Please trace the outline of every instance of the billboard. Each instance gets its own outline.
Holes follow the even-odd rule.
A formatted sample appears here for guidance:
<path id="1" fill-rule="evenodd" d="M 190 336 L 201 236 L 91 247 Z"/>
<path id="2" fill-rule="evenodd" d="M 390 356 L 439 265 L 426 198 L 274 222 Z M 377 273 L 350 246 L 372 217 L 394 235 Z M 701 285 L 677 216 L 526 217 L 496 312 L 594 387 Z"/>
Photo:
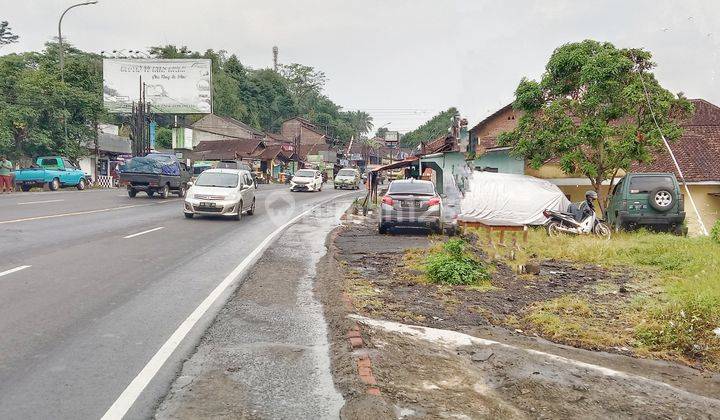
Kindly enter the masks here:
<path id="1" fill-rule="evenodd" d="M 145 101 L 150 104 L 150 112 L 164 114 L 204 114 L 212 112 L 211 59 L 103 59 L 103 100 L 105 108 L 111 113 L 132 113 L 132 102 L 138 102 L 140 91 L 140 80 L 145 84 Z"/>

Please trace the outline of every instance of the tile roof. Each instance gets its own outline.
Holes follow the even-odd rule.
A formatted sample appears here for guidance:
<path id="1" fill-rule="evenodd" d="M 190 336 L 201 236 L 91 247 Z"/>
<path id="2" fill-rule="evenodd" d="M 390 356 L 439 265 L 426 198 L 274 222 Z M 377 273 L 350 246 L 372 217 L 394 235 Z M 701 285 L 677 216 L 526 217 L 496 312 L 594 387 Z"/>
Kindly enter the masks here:
<path id="1" fill-rule="evenodd" d="M 268 140 L 272 142 L 279 143 L 290 143 L 293 142 L 289 139 L 285 138 L 282 134 L 265 132 L 265 134 Z"/>
<path id="2" fill-rule="evenodd" d="M 683 136 L 670 144 L 672 150 L 685 177 L 687 182 L 700 182 L 715 181 L 720 182 L 720 124 L 713 126 L 685 126 Z M 656 154 L 654 160 L 647 164 L 636 164 L 630 169 L 634 172 L 672 172 L 679 177 L 668 151 L 664 148 Z"/>
<path id="3" fill-rule="evenodd" d="M 264 147 L 262 140 L 242 139 L 224 139 L 226 140 L 202 141 L 194 149 L 194 154 L 198 155 L 203 159 L 213 160 L 243 158 L 253 157 L 259 147 Z"/>
<path id="4" fill-rule="evenodd" d="M 422 154 L 432 154 L 441 152 L 450 151 L 456 149 L 457 142 L 455 140 L 450 134 L 445 134 L 425 144 L 421 151 Z"/>
<path id="5" fill-rule="evenodd" d="M 690 99 L 695 108 L 693 115 L 682 124 L 684 130 L 682 136 L 669 144 L 685 177 L 687 182 L 702 182 L 713 181 L 720 182 L 720 107 L 702 99 Z M 679 177 L 669 152 L 663 147 L 655 156 L 652 162 L 645 164 L 634 164 L 630 170 L 637 172 L 672 172 Z"/>

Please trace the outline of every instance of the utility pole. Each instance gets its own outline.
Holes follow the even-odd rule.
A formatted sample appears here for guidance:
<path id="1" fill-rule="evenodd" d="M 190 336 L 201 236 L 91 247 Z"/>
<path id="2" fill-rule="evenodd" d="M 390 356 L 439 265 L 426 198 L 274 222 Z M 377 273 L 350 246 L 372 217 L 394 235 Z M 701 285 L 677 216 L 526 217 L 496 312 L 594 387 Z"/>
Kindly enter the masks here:
<path id="1" fill-rule="evenodd" d="M 139 86 L 140 92 L 138 102 L 132 104 L 131 126 L 132 152 L 133 156 L 144 156 L 150 153 L 150 148 L 147 122 L 150 111 L 149 106 L 146 102 L 145 89 L 145 83 L 142 82 L 142 77 L 139 78 Z"/>

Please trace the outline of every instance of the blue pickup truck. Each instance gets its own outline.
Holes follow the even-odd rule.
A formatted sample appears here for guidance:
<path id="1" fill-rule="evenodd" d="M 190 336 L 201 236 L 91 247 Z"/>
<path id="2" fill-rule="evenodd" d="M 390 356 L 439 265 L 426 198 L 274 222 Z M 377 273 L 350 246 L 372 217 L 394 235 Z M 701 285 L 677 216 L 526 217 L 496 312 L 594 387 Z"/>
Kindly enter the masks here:
<path id="1" fill-rule="evenodd" d="M 88 184 L 88 176 L 81 170 L 74 165 L 66 158 L 58 156 L 37 157 L 35 164 L 31 168 L 20 169 L 15 171 L 15 184 L 23 191 L 28 191 L 33 187 L 42 187 L 46 185 L 53 191 L 58 190 L 60 187 L 73 186 L 80 190 L 84 190 Z"/>

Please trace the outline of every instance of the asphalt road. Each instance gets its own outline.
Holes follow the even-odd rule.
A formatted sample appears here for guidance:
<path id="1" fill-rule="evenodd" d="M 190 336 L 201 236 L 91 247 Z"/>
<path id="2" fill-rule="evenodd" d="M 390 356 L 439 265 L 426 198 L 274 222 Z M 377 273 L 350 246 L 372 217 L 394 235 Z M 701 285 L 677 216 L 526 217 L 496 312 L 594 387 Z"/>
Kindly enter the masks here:
<path id="1" fill-rule="evenodd" d="M 275 229 L 313 205 L 344 193 L 329 188 L 319 193 L 291 193 L 283 186 L 261 186 L 257 193 L 257 213 L 239 221 L 206 218 L 184 219 L 180 199 L 148 199 L 142 193 L 132 200 L 121 190 L 64 191 L 0 196 L 0 236 L 3 245 L 0 256 L 0 419 L 55 418 L 100 418 L 174 331 L 230 272 Z M 220 299 L 194 328 L 146 388 L 128 413 L 127 418 L 149 418 L 178 371 L 182 361 L 192 350 L 225 299 Z"/>

